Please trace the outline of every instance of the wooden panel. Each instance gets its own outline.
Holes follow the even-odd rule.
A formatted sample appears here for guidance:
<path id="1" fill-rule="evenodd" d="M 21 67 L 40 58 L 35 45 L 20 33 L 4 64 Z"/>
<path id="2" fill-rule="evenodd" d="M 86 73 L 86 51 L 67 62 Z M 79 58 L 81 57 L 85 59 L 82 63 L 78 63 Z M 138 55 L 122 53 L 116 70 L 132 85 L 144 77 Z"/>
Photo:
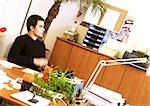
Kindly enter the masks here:
<path id="1" fill-rule="evenodd" d="M 136 100 L 135 106 L 150 106 L 150 92 L 149 94 L 150 90 L 150 77 L 145 77 L 144 80 L 144 82 L 143 82 L 140 90 L 137 97 L 137 102 Z"/>
<path id="2" fill-rule="evenodd" d="M 87 81 L 94 70 L 97 64 L 100 60 L 104 60 L 109 58 L 108 57 L 94 53 L 91 52 L 90 57 L 89 55 L 89 60 L 87 64 L 87 65 L 90 69 L 88 71 L 87 70 L 85 75 L 84 73 L 84 79 L 86 79 L 85 84 L 86 82 Z M 100 85 L 100 82 L 104 72 L 104 68 L 103 68 L 97 77 L 95 81 L 95 84 Z"/>
<path id="3" fill-rule="evenodd" d="M 84 76 L 86 73 L 87 72 L 88 72 L 90 68 L 89 67 L 87 64 L 89 59 L 90 53 L 90 52 L 86 50 L 79 47 L 74 46 L 72 49 L 69 60 L 68 61 L 66 67 L 67 69 L 74 70 L 77 77 L 78 76 L 80 78 L 84 78 Z"/>
<path id="4" fill-rule="evenodd" d="M 71 52 L 70 57 L 66 66 L 66 68 L 71 69 L 69 70 L 74 70 L 77 77 L 78 75 L 78 77 L 83 79 L 85 80 L 85 84 L 94 70 L 99 60 L 101 60 L 108 59 L 109 57 L 94 53 L 95 52 L 88 51 L 82 48 L 74 46 Z M 103 74 L 103 69 L 99 74 L 95 82 L 98 86 L 100 83 L 100 81 Z"/>
<path id="5" fill-rule="evenodd" d="M 105 68 L 104 74 L 100 83 L 100 85 L 104 87 L 114 91 L 118 91 L 120 84 L 122 80 L 123 75 L 125 71 L 126 65 L 119 65 L 115 66 L 109 66 Z"/>
<path id="6" fill-rule="evenodd" d="M 57 39 L 55 45 L 51 56 L 49 61 L 49 65 L 53 64 L 55 66 L 59 66 L 63 69 L 64 69 L 70 55 L 71 49 L 72 49 L 72 45 L 59 39 Z"/>
<path id="7" fill-rule="evenodd" d="M 128 65 L 126 71 L 122 80 L 122 83 L 121 84 L 118 92 L 119 92 L 124 96 L 122 97 L 126 98 L 128 103 L 132 105 L 134 105 L 137 97 L 138 97 L 139 93 L 139 91 L 141 88 L 142 84 L 144 80 L 145 72 L 141 71 L 141 70 L 134 67 Z"/>

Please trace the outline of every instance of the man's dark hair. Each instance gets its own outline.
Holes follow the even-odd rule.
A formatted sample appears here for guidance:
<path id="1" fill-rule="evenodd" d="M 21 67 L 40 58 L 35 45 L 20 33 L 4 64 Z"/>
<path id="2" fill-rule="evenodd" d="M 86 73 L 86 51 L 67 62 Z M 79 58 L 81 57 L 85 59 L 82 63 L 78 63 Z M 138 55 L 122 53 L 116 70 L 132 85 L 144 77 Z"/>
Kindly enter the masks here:
<path id="1" fill-rule="evenodd" d="M 38 21 L 41 20 L 39 21 L 44 21 L 44 20 L 41 16 L 37 15 L 31 15 L 27 20 L 27 30 L 30 31 L 30 26 L 33 26 L 35 29 L 35 25 L 36 26 Z"/>

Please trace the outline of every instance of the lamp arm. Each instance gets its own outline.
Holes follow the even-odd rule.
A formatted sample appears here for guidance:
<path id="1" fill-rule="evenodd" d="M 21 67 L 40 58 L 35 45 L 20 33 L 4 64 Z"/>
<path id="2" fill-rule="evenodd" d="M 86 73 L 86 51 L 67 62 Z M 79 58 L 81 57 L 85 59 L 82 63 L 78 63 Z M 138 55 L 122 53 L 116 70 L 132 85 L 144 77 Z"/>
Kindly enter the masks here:
<path id="1" fill-rule="evenodd" d="M 141 63 L 146 63 L 147 62 L 147 58 L 132 58 L 130 59 L 123 59 L 109 60 L 100 60 L 96 66 L 92 74 L 88 80 L 84 88 L 85 91 L 89 91 L 91 87 L 94 83 L 98 75 L 104 66 L 110 66 L 117 65 L 126 64 Z"/>
<path id="2" fill-rule="evenodd" d="M 106 61 L 104 60 L 103 60 L 99 61 L 99 62 L 96 66 L 96 67 L 93 72 L 86 84 L 84 88 L 85 89 L 87 90 L 85 91 L 88 91 L 96 79 L 98 75 L 102 69 L 106 64 Z"/>
<path id="3" fill-rule="evenodd" d="M 109 60 L 104 60 L 102 61 L 106 61 L 106 65 L 110 65 L 108 64 L 113 65 L 114 63 L 118 65 L 121 64 L 126 64 L 139 63 L 146 63 L 147 62 L 147 58 L 131 58 L 129 59 L 123 59 Z"/>

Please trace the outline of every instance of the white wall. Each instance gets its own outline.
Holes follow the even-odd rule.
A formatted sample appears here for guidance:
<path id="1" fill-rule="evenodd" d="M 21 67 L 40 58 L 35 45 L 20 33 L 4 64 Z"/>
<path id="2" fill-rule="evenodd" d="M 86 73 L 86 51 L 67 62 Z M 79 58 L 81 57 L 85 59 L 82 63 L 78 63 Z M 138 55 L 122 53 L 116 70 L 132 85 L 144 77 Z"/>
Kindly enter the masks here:
<path id="1" fill-rule="evenodd" d="M 77 14 L 78 9 L 78 5 L 75 3 L 62 3 L 58 16 L 54 19 L 48 31 L 48 33 L 45 40 L 45 43 L 48 49 L 52 50 L 57 36 L 61 37 L 62 36 L 63 36 L 64 31 L 71 28 L 71 26 L 72 26 L 75 19 L 75 17 Z"/>
<path id="2" fill-rule="evenodd" d="M 7 30 L 6 32 L 2 34 L 2 38 L 0 42 L 0 57 L 6 57 L 8 53 L 9 49 L 13 42 L 15 38 L 19 35 L 22 25 L 24 18 L 26 14 L 26 12 L 30 2 L 30 0 L 1 0 L 0 3 L 0 27 L 4 26 L 5 28 L 6 26 Z"/>
<path id="3" fill-rule="evenodd" d="M 1 42 L 0 43 L 0 57 L 7 57 L 7 55 L 12 44 L 15 38 L 20 35 L 20 34 L 19 34 L 24 21 L 28 6 L 29 6 L 29 1 L 31 0 L 9 0 L 8 2 L 5 0 L 4 1 L 4 3 L 5 5 L 0 4 L 0 10 L 5 12 L 7 14 L 0 13 L 1 18 L 0 23 L 0 27 L 1 25 L 1 24 L 6 26 L 8 30 L 4 33 L 3 32 L 4 36 Z M 45 40 L 46 47 L 51 50 L 52 50 L 57 36 L 63 36 L 64 31 L 68 29 L 72 26 L 73 23 L 76 15 L 77 14 L 78 6 L 76 3 L 62 3 L 59 13 L 57 17 L 52 23 Z M 54 2 L 54 0 L 32 0 L 32 3 L 26 18 L 27 19 L 30 15 L 35 14 L 41 15 L 44 18 L 46 18 L 49 8 L 50 9 Z M 26 26 L 26 21 L 21 32 L 22 35 L 23 34 L 27 33 Z M 11 19 L 10 17 L 11 15 Z"/>
<path id="4" fill-rule="evenodd" d="M 147 48 L 150 48 L 149 37 L 150 30 L 149 26 L 150 20 L 150 15 L 147 14 L 149 14 L 148 10 L 150 10 L 149 2 L 145 0 L 107 0 L 108 3 L 115 6 L 122 8 L 126 10 L 128 10 L 128 15 L 134 17 L 135 21 L 133 26 L 132 31 L 130 34 L 129 40 L 127 44 L 128 44 L 129 49 L 133 49 L 138 50 L 145 52 Z"/>
<path id="5" fill-rule="evenodd" d="M 31 15 L 36 14 L 41 16 L 45 19 L 47 15 L 48 10 L 50 9 L 54 2 L 53 0 L 32 0 L 32 3 L 30 8 L 26 19 Z M 27 33 L 26 24 L 26 20 L 25 22 L 25 26 L 24 24 L 23 31 L 20 33 L 23 34 Z"/>
<path id="6" fill-rule="evenodd" d="M 145 49 L 150 48 L 149 41 L 148 37 L 150 32 L 149 27 L 150 16 L 146 15 L 148 14 L 149 3 L 141 0 L 124 0 L 126 1 L 118 0 L 107 0 L 108 3 L 112 5 L 129 11 L 128 15 L 132 16 L 135 18 L 135 22 L 132 29 L 129 40 L 127 44 L 128 45 L 127 49 L 131 50 L 134 48 L 138 50 L 139 49 L 144 51 Z M 0 57 L 5 56 L 7 56 L 8 51 L 10 47 L 10 46 L 14 40 L 19 34 L 29 3 L 30 0 L 1 0 L 0 7 L 0 27 L 4 25 L 9 29 L 5 32 L 2 41 L 0 41 Z M 72 25 L 78 10 L 78 5 L 75 3 L 63 3 L 60 9 L 60 11 L 58 15 L 54 20 L 52 23 L 45 40 L 46 47 L 51 50 L 52 50 L 53 47 L 57 36 L 63 36 L 64 31 L 70 28 Z M 54 2 L 53 0 L 32 0 L 32 4 L 28 15 L 27 18 L 32 14 L 40 14 L 44 19 L 47 15 L 48 10 L 50 9 Z M 25 25 L 22 34 L 26 33 L 26 27 Z"/>

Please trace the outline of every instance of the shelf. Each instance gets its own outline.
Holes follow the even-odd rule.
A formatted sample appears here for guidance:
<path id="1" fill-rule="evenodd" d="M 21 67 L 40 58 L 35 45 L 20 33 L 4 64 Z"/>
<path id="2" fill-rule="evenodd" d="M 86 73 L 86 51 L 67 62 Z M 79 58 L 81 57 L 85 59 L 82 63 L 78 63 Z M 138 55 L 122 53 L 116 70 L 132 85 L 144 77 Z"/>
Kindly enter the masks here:
<path id="1" fill-rule="evenodd" d="M 96 50 L 100 49 L 99 48 L 101 44 L 102 46 L 104 35 L 105 37 L 106 29 L 101 28 L 94 25 L 90 25 L 88 30 L 82 43 L 84 44 L 81 44 L 87 47 L 92 49 Z"/>

